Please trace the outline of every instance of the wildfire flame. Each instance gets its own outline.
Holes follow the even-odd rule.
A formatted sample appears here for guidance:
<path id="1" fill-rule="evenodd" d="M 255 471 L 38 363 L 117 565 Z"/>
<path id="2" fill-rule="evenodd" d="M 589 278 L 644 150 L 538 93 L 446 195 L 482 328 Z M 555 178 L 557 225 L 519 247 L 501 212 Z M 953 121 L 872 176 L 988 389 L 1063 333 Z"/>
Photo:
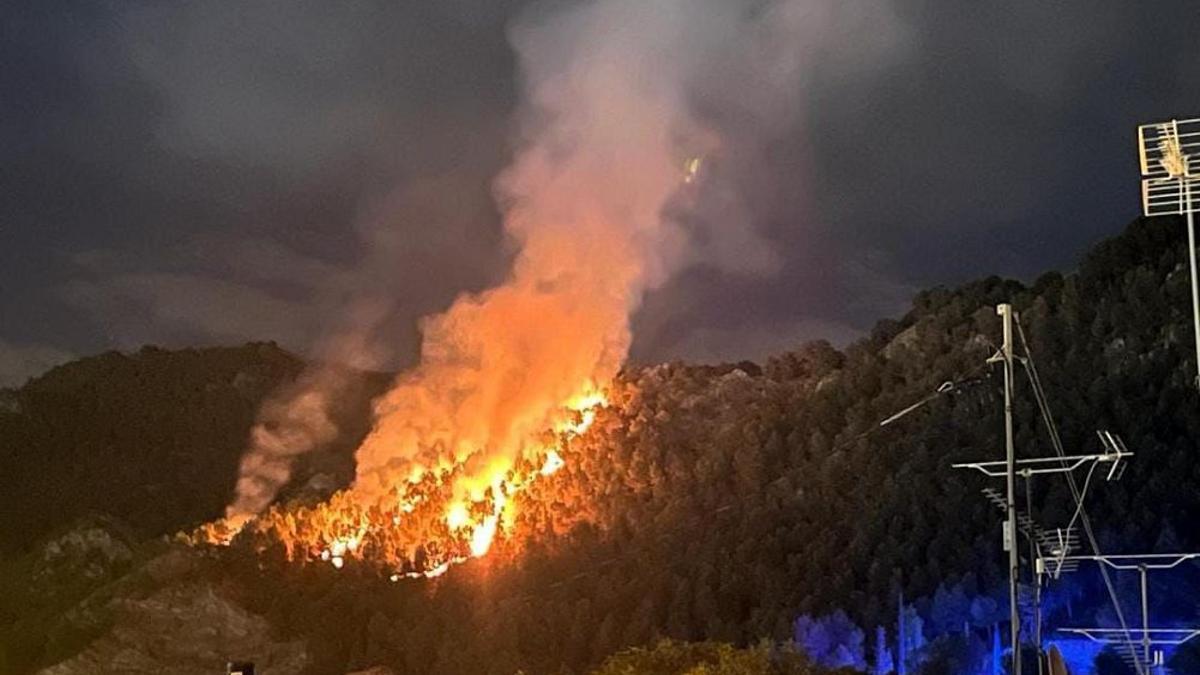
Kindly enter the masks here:
<path id="1" fill-rule="evenodd" d="M 395 487 L 386 500 L 363 500 L 352 488 L 335 494 L 326 502 L 312 507 L 277 505 L 256 519 L 226 519 L 201 527 L 192 539 L 212 544 L 227 545 L 245 528 L 282 544 L 289 560 L 325 562 L 340 570 L 353 560 L 392 569 L 390 580 L 440 577 L 456 564 L 486 555 L 511 519 L 516 499 L 531 484 L 560 470 L 566 463 L 559 450 L 562 444 L 592 428 L 600 409 L 609 406 L 606 396 L 588 383 L 581 394 L 571 398 L 564 407 L 565 415 L 554 427 L 552 442 L 542 447 L 535 457 L 492 475 L 488 490 L 472 494 L 464 463 L 426 472 Z"/>
<path id="2" fill-rule="evenodd" d="M 755 236 L 735 237 L 728 256 L 722 237 L 702 236 L 712 246 L 693 247 L 692 218 L 684 217 L 710 179 L 722 145 L 717 129 L 693 114 L 691 83 L 713 54 L 725 54 L 726 30 L 698 32 L 720 42 L 695 40 L 682 19 L 693 14 L 687 1 L 666 3 L 588 2 L 555 20 L 520 26 L 510 32 L 525 86 L 521 145 L 494 185 L 507 239 L 517 246 L 510 272 L 496 287 L 459 296 L 444 312 L 421 319 L 421 359 L 374 402 L 372 430 L 355 453 L 356 473 L 353 485 L 318 506 L 268 506 L 289 478 L 293 458 L 328 439 L 333 431 L 325 408 L 334 397 L 321 377 L 264 415 L 244 462 L 227 520 L 205 528 L 205 540 L 226 543 L 244 528 L 281 544 L 290 560 L 322 560 L 338 568 L 363 560 L 390 568 L 392 579 L 440 576 L 456 564 L 494 551 L 529 486 L 561 472 L 572 455 L 566 441 L 589 431 L 608 402 L 600 386 L 616 377 L 631 348 L 631 318 L 646 296 L 685 266 L 706 260 L 742 269 L 746 251 L 765 247 Z M 732 14 L 730 30 L 757 30 Z"/>
<path id="3" fill-rule="evenodd" d="M 541 475 L 548 476 L 558 471 L 561 467 L 565 465 L 565 462 L 557 452 L 552 450 L 547 453 L 545 462 L 540 470 Z"/>

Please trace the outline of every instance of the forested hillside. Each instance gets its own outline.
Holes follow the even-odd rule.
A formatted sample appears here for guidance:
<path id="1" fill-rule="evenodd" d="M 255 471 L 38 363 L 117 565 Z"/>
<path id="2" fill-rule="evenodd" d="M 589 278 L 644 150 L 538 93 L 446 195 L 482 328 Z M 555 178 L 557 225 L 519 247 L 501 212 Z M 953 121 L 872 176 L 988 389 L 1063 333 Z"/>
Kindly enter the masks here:
<path id="1" fill-rule="evenodd" d="M 142 536 L 162 535 L 218 517 L 229 500 L 238 463 L 246 445 L 248 432 L 261 402 L 282 384 L 295 378 L 306 364 L 273 344 L 262 343 L 236 348 L 215 348 L 168 351 L 148 346 L 133 354 L 110 352 L 57 367 L 16 390 L 0 390 L 0 464 L 3 468 L 4 489 L 0 491 L 0 554 L 22 551 L 38 538 L 91 512 L 116 516 Z M 365 375 L 357 379 L 336 414 L 343 436 L 329 451 L 344 460 L 311 469 L 339 472 L 344 481 L 349 469 L 349 453 L 364 433 L 369 400 L 387 380 Z"/>
<path id="2" fill-rule="evenodd" d="M 1049 273 L 1029 286 L 994 278 L 919 294 L 910 312 L 842 351 L 815 342 L 757 364 L 710 366 L 671 364 L 630 368 L 611 386 L 611 406 L 565 450 L 566 467 L 521 497 L 516 525 L 492 553 L 434 580 L 391 583 L 374 569 L 286 563 L 277 549 L 244 539 L 230 548 L 198 554 L 176 574 L 149 578 L 142 594 L 174 584 L 213 584 L 223 597 L 268 620 L 276 640 L 303 640 L 309 672 L 337 672 L 380 664 L 411 673 L 582 673 L 624 647 L 649 645 L 662 638 L 747 645 L 793 641 L 819 663 L 887 671 L 904 654 L 915 672 L 976 672 L 1006 616 L 998 512 L 979 494 L 987 478 L 950 469 L 950 463 L 1002 457 L 1001 382 L 984 363 L 1000 340 L 996 303 L 1015 304 L 1069 453 L 1098 451 L 1097 428 L 1118 432 L 1136 454 L 1120 482 L 1095 484 L 1088 503 L 1101 543 L 1109 550 L 1183 549 L 1200 547 L 1199 397 L 1195 388 L 1184 229 L 1173 219 L 1135 221 L 1124 235 L 1101 244 L 1070 274 Z M 103 356 L 59 369 L 10 396 L 13 412 L 0 413 L 0 437 L 7 484 L 0 539 L 10 551 L 87 509 L 113 512 L 143 534 L 167 533 L 215 514 L 226 500 L 255 404 L 275 382 L 294 375 L 301 364 L 263 346 L 239 350 Z M 1048 593 L 1048 619 L 1106 620 L 1105 597 L 1084 576 Z M 1026 382 L 1020 380 L 1016 410 L 1019 454 L 1052 454 Z M 1034 518 L 1048 527 L 1066 526 L 1075 505 L 1061 479 L 1036 482 Z M 884 428 L 878 422 L 933 393 L 947 380 L 964 384 Z M 1172 619 L 1195 619 L 1194 587 L 1173 587 Z M 110 386 L 142 398 L 137 406 L 106 393 Z M 244 371 L 258 374 L 250 390 L 235 384 Z M 48 658 L 34 648 L 21 667 Z M 144 413 L 145 396 L 155 396 L 158 407 Z"/>

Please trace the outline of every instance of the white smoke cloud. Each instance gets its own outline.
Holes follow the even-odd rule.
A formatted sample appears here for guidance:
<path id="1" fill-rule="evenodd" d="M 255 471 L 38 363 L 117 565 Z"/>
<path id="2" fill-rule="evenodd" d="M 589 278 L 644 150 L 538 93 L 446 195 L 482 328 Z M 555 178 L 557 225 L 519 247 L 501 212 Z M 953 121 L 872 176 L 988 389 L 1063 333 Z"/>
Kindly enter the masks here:
<path id="1" fill-rule="evenodd" d="M 263 406 L 251 431 L 248 449 L 241 462 L 235 490 L 236 496 L 225 515 L 234 520 L 258 514 L 267 507 L 290 478 L 295 458 L 333 440 L 337 433 L 337 427 L 330 417 L 331 398 L 345 387 L 337 371 L 325 368 L 308 373 L 295 383 L 272 396 Z"/>
<path id="2" fill-rule="evenodd" d="M 291 478 L 296 458 L 318 449 L 334 440 L 340 432 L 331 412 L 356 378 L 362 375 L 353 368 L 368 368 L 378 365 L 382 357 L 371 336 L 378 324 L 386 315 L 386 304 L 359 301 L 345 308 L 345 315 L 337 324 L 350 327 L 330 334 L 318 344 L 317 350 L 324 358 L 304 372 L 296 380 L 281 387 L 266 400 L 260 409 L 248 440 L 248 446 L 240 464 L 233 502 L 226 508 L 226 517 L 236 524 L 264 511 Z"/>

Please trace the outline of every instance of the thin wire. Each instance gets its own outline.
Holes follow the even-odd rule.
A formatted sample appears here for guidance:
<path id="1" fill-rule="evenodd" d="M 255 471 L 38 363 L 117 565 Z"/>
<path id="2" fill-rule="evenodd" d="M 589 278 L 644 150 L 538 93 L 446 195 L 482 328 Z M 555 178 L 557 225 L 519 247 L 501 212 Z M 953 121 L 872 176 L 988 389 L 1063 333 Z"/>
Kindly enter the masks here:
<path id="1" fill-rule="evenodd" d="M 1015 320 L 1025 354 L 1025 369 L 1031 381 L 1039 408 L 1056 453 L 1065 459 L 1065 453 L 1057 427 L 1045 396 L 1021 322 L 1018 315 Z M 1135 655 L 1135 662 L 1138 666 L 1139 673 L 1144 672 L 1144 665 L 1136 655 L 1136 649 L 1122 609 L 1109 574 L 1104 565 L 1099 565 L 1100 570 L 1130 652 Z M 1079 516 L 1095 556 L 1102 556 L 1101 551 L 1083 503 L 1083 496 L 1072 473 L 1067 471 L 1065 476 L 1077 506 Z"/>
<path id="2" fill-rule="evenodd" d="M 874 424 L 863 432 L 843 441 L 834 447 L 833 451 L 841 450 L 873 434 L 935 400 L 943 396 L 961 391 L 968 387 L 979 383 L 989 378 L 991 374 L 981 375 L 987 369 L 989 364 L 985 363 L 969 372 L 966 376 L 956 380 L 949 380 L 944 382 L 932 393 L 910 405 Z"/>
<path id="3" fill-rule="evenodd" d="M 1069 540 L 1073 527 L 1082 512 L 1082 503 L 1078 503 L 1075 511 L 1066 528 L 1066 536 Z M 1084 482 L 1082 490 L 1082 495 L 1086 497 L 1092 477 L 1099 462 L 1092 462 Z"/>
<path id="4" fill-rule="evenodd" d="M 1021 324 L 1018 317 L 1016 322 L 1026 357 L 1024 363 L 1027 374 L 1030 378 L 1034 389 L 1035 397 L 1055 450 L 1060 457 L 1065 457 L 1065 452 L 1042 385 L 1039 377 Z M 1067 471 L 1065 476 L 1077 505 L 1077 510 L 1094 553 L 1097 557 L 1102 555 L 1083 502 L 1085 494 L 1079 488 L 1072 472 Z M 1101 573 L 1126 638 L 1127 643 L 1131 651 L 1135 649 L 1129 629 L 1110 577 L 1104 566 L 1100 566 Z M 1139 661 L 1139 672 L 1142 667 Z"/>

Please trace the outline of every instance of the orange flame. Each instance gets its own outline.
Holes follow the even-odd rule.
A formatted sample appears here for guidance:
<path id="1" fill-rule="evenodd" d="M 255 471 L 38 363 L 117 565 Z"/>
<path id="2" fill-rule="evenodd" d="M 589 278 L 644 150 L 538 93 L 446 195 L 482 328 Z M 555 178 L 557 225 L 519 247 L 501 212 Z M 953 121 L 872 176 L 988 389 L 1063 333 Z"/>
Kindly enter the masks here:
<path id="1" fill-rule="evenodd" d="M 271 508 L 255 523 L 255 530 L 281 540 L 290 558 L 323 559 L 337 566 L 361 559 L 393 566 L 395 578 L 438 576 L 455 564 L 493 550 L 525 489 L 561 470 L 570 454 L 563 440 L 589 432 L 607 401 L 597 385 L 615 378 L 629 351 L 631 317 L 647 292 L 665 283 L 677 269 L 698 259 L 677 208 L 704 178 L 699 157 L 688 161 L 680 175 L 679 151 L 702 156 L 717 149 L 717 137 L 690 116 L 683 61 L 672 56 L 693 47 L 671 22 L 674 12 L 649 11 L 644 21 L 613 21 L 603 3 L 591 3 L 588 16 L 605 29 L 581 42 L 523 37 L 516 40 L 532 131 L 495 185 L 504 213 L 504 233 L 518 248 L 505 282 L 484 292 L 460 295 L 445 312 L 421 320 L 421 360 L 375 402 L 374 425 L 357 452 L 354 485 L 317 507 Z M 580 46 L 555 59 L 542 58 L 542 45 Z M 287 465 L 294 444 L 273 443 L 282 449 L 268 458 Z M 531 30 L 579 28 L 591 22 L 550 22 Z M 663 49 L 663 39 L 675 40 L 676 49 Z M 659 68 L 645 68 L 646 62 L 664 60 Z"/>
<path id="2" fill-rule="evenodd" d="M 547 454 L 545 462 L 540 470 L 540 474 L 544 476 L 550 475 L 558 471 L 561 467 L 565 465 L 565 461 L 561 457 L 556 451 L 550 450 Z"/>
<path id="3" fill-rule="evenodd" d="M 287 508 L 277 505 L 256 520 L 228 519 L 201 527 L 193 539 L 213 544 L 227 544 L 248 524 L 257 535 L 272 537 L 283 544 L 288 559 L 327 562 L 338 570 L 355 560 L 392 568 L 390 580 L 435 578 L 446 573 L 454 565 L 486 555 L 510 522 L 516 498 L 538 479 L 552 475 L 566 464 L 559 450 L 570 439 L 586 432 L 595 422 L 598 410 L 609 405 L 605 395 L 589 387 L 586 392 L 570 399 L 565 417 L 554 426 L 552 440 L 535 454 L 536 459 L 492 474 L 489 489 L 475 493 L 462 487 L 475 481 L 465 481 L 464 464 L 426 472 L 395 487 L 391 499 L 364 500 L 352 489 L 337 493 L 328 501 L 314 507 Z"/>

